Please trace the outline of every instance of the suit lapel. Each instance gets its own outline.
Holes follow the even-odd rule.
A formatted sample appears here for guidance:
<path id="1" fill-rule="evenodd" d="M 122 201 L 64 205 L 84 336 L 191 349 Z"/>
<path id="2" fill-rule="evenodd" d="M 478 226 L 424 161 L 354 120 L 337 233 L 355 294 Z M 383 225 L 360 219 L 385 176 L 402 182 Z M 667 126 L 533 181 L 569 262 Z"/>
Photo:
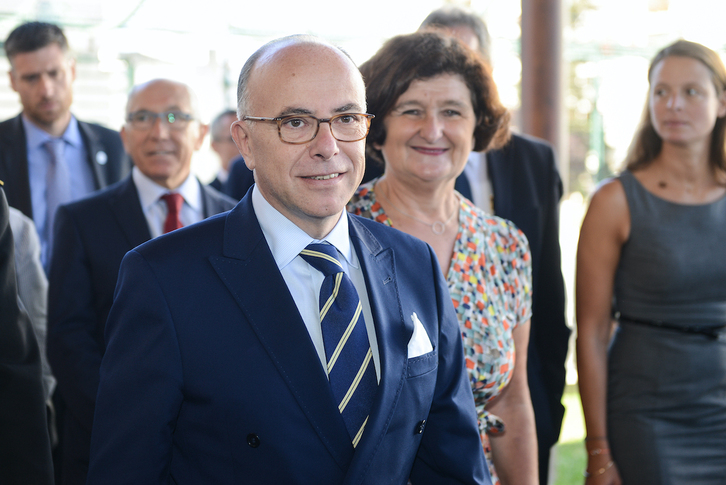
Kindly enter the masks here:
<path id="1" fill-rule="evenodd" d="M 127 240 L 129 247 L 135 247 L 151 239 L 151 236 L 146 218 L 143 213 L 137 190 L 130 175 L 119 185 L 116 195 L 108 200 L 111 210 Z"/>
<path id="2" fill-rule="evenodd" d="M 512 200 L 513 192 L 510 185 L 506 182 L 512 179 L 511 174 L 507 173 L 511 170 L 512 164 L 507 163 L 506 151 L 511 145 L 510 143 L 501 149 L 491 151 L 486 154 L 488 175 L 491 181 L 494 198 L 494 213 L 500 217 L 507 218 L 512 209 Z"/>
<path id="3" fill-rule="evenodd" d="M 381 380 L 365 432 L 356 450 L 353 463 L 348 471 L 348 477 L 362 476 L 366 471 L 372 457 L 387 431 L 387 427 L 396 408 L 401 389 L 405 382 L 408 356 L 407 345 L 413 333 L 413 322 L 403 316 L 396 279 L 394 250 L 389 247 L 383 247 L 356 217 L 349 215 L 349 224 L 351 240 L 358 256 L 365 279 L 374 322 L 381 364 Z"/>
<path id="4" fill-rule="evenodd" d="M 343 470 L 347 468 L 353 455 L 353 449 L 342 418 L 335 405 L 327 378 L 303 321 L 279 271 L 263 235 L 251 204 L 251 197 L 247 196 L 226 216 L 223 256 L 210 258 L 211 263 L 239 305 L 246 321 L 253 330 L 310 423 L 332 456 Z"/>
<path id="5" fill-rule="evenodd" d="M 87 162 L 94 176 L 95 186 L 97 190 L 106 187 L 109 182 L 106 175 L 106 171 L 103 169 L 108 160 L 108 156 L 105 152 L 96 134 L 90 129 L 86 123 L 78 121 L 79 130 L 81 134 L 87 153 Z"/>
<path id="6" fill-rule="evenodd" d="M 210 188 L 198 181 L 201 190 L 202 198 L 202 209 L 203 217 L 206 218 L 210 217 L 224 211 L 229 209 L 224 207 L 219 203 L 219 199 L 215 198 L 211 193 Z"/>

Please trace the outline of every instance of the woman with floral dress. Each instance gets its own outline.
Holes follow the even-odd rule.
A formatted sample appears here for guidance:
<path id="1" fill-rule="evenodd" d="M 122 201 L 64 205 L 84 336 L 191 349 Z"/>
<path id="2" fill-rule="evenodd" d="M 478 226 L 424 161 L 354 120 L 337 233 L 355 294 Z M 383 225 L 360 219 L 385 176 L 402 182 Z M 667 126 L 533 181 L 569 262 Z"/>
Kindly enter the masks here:
<path id="1" fill-rule="evenodd" d="M 367 141 L 368 154 L 385 163 L 384 175 L 362 186 L 349 204 L 350 211 L 404 231 L 429 243 L 436 252 L 458 316 L 486 455 L 494 483 L 524 485 L 537 483 L 537 446 L 533 413 L 527 381 L 526 361 L 531 311 L 531 261 L 526 237 L 509 221 L 486 214 L 454 190 L 455 179 L 463 170 L 470 152 L 504 144 L 508 136 L 508 113 L 499 100 L 488 68 L 479 56 L 455 40 L 432 33 L 416 33 L 397 37 L 388 41 L 375 56 L 361 66 L 366 85 L 369 112 L 375 115 Z"/>

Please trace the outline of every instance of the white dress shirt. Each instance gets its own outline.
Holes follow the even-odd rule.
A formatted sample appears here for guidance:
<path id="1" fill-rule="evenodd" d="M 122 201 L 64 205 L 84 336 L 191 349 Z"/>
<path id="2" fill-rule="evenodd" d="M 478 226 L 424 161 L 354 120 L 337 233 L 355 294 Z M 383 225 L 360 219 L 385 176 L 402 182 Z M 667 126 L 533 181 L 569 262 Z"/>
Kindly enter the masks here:
<path id="1" fill-rule="evenodd" d="M 185 226 L 204 220 L 202 195 L 200 185 L 195 176 L 191 173 L 180 186 L 171 191 L 157 184 L 141 172 L 137 167 L 133 167 L 132 172 L 133 181 L 136 186 L 143 212 L 146 218 L 152 239 L 163 234 L 163 228 L 168 212 L 167 203 L 159 197 L 171 192 L 180 193 L 184 200 L 180 214 L 180 221 Z"/>
<path id="2" fill-rule="evenodd" d="M 310 236 L 270 205 L 255 184 L 252 195 L 252 204 L 263 233 L 271 252 L 304 322 L 324 370 L 327 364 L 319 314 L 319 292 L 325 276 L 304 260 L 299 254 L 308 244 L 315 243 L 328 242 L 337 249 L 345 272 L 354 284 L 360 298 L 378 381 L 380 381 L 380 359 L 372 316 L 363 273 L 356 253 L 350 242 L 347 213 L 343 211 L 339 221 L 330 233 L 322 240 L 316 240 Z"/>
<path id="3" fill-rule="evenodd" d="M 488 175 L 486 154 L 483 152 L 471 152 L 464 169 L 464 173 L 468 180 L 471 191 L 474 204 L 488 214 L 494 214 L 493 203 L 493 187 Z"/>

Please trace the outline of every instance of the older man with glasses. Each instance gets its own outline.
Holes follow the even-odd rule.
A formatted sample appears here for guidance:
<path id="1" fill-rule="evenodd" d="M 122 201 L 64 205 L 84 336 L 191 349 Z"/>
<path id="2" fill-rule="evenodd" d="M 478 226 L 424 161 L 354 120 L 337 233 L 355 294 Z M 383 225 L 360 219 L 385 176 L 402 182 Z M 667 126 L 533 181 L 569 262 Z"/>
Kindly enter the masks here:
<path id="1" fill-rule="evenodd" d="M 186 85 L 168 80 L 154 80 L 133 88 L 128 98 L 126 122 L 121 131 L 121 138 L 134 163 L 131 176 L 85 199 L 59 207 L 57 214 L 49 282 L 48 333 L 48 357 L 58 382 L 57 388 L 67 404 L 62 469 L 64 484 L 85 484 L 88 466 L 91 434 L 101 360 L 105 350 L 104 329 L 113 298 L 120 263 L 125 253 L 145 241 L 232 208 L 235 201 L 200 183 L 190 172 L 192 154 L 199 149 L 208 128 L 199 121 L 192 93 Z"/>

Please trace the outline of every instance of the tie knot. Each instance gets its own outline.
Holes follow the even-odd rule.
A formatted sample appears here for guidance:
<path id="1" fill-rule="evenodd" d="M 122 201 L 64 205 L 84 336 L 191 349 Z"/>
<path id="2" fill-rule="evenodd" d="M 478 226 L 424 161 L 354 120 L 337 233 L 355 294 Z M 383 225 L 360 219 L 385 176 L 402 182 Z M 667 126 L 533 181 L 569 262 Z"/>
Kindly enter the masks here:
<path id="1" fill-rule="evenodd" d="M 63 157 L 64 147 L 65 149 L 65 141 L 61 138 L 51 138 L 46 141 L 43 144 L 46 150 L 51 156 L 53 162 L 54 162 Z"/>
<path id="2" fill-rule="evenodd" d="M 321 272 L 326 276 L 342 272 L 343 268 L 337 256 L 338 253 L 335 247 L 329 244 L 312 243 L 302 250 L 300 254 L 303 259 L 316 269 Z"/>
<path id="3" fill-rule="evenodd" d="M 160 198 L 166 202 L 167 206 L 167 216 L 165 222 L 164 220 L 163 233 L 165 234 L 180 228 L 183 227 L 180 217 L 180 214 L 183 202 L 183 198 L 181 194 L 177 193 L 168 193 L 161 196 Z"/>
<path id="4" fill-rule="evenodd" d="M 183 196 L 178 193 L 168 193 L 161 196 L 161 199 L 164 200 L 167 205 L 167 208 L 171 211 L 178 213 L 181 209 L 183 202 Z"/>

